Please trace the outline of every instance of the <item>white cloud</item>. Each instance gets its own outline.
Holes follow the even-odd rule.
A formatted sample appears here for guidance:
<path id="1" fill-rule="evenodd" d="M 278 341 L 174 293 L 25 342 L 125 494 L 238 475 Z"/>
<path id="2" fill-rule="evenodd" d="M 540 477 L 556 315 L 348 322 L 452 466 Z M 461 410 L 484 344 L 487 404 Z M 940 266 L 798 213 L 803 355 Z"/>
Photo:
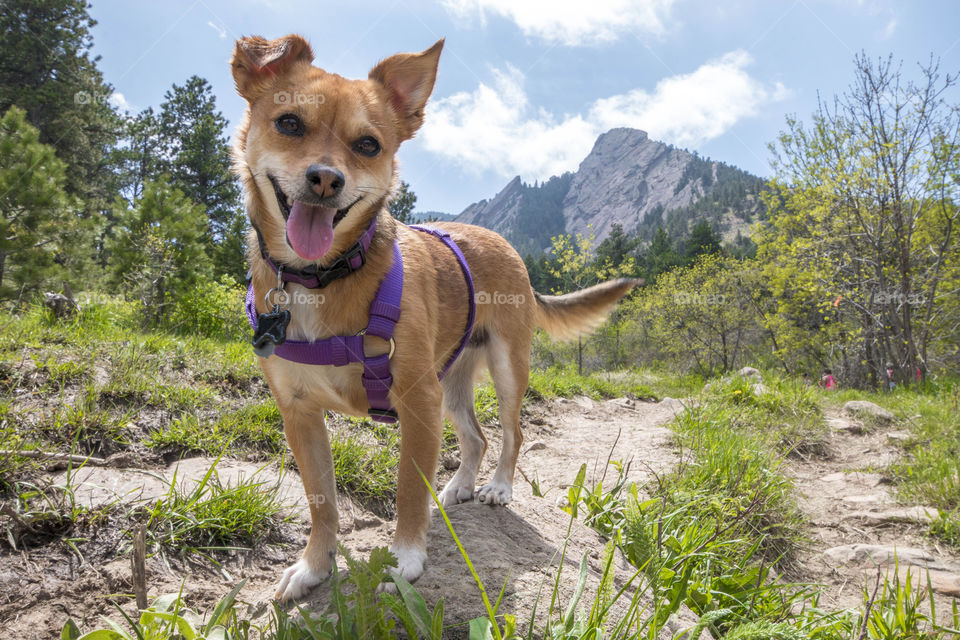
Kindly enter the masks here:
<path id="1" fill-rule="evenodd" d="M 113 92 L 108 99 L 110 104 L 114 106 L 118 110 L 123 113 L 128 112 L 134 113 L 137 110 L 128 102 L 123 94 L 118 92 Z"/>
<path id="2" fill-rule="evenodd" d="M 624 33 L 642 33 L 660 35 L 666 31 L 665 23 L 674 0 L 591 0 L 585 3 L 581 0 L 443 0 L 444 6 L 457 17 L 468 19 L 475 17 L 485 24 L 487 12 L 501 16 L 514 22 L 526 35 L 540 38 L 552 43 L 575 45 L 592 44 L 616 40 Z"/>
<path id="3" fill-rule="evenodd" d="M 568 116 L 559 121 L 543 109 L 532 114 L 523 86 L 523 74 L 512 66 L 503 71 L 495 70 L 493 86 L 482 84 L 472 93 L 463 92 L 431 103 L 422 136 L 428 149 L 454 159 L 467 169 L 479 172 L 490 171 L 511 176 L 520 173 L 534 177 L 545 177 L 556 174 L 575 166 L 589 151 L 593 143 L 595 127 L 580 116 Z"/>
<path id="4" fill-rule="evenodd" d="M 623 126 L 644 129 L 655 139 L 666 140 L 680 146 L 696 147 L 708 140 L 718 137 L 743 118 L 756 115 L 758 107 L 771 100 L 783 99 L 787 91 L 779 82 L 771 89 L 749 75 L 745 69 L 752 60 L 747 52 L 738 50 L 706 63 L 691 73 L 661 79 L 652 93 L 639 89 L 596 101 L 590 111 L 589 119 L 602 130 Z"/>
<path id="5" fill-rule="evenodd" d="M 566 114 L 560 117 L 530 105 L 523 87 L 524 76 L 518 69 L 495 70 L 492 86 L 482 84 L 472 92 L 463 92 L 431 102 L 422 135 L 425 147 L 456 162 L 469 171 L 480 173 L 490 171 L 509 177 L 520 174 L 526 180 L 543 179 L 577 167 L 590 150 L 597 136 L 613 127 L 630 127 L 646 130 L 652 138 L 688 147 L 695 147 L 724 133 L 740 120 L 755 115 L 764 104 L 785 98 L 789 91 L 780 83 L 768 86 L 750 76 L 744 69 L 753 61 L 745 51 L 735 51 L 704 64 L 692 73 L 672 76 L 659 81 L 652 92 L 639 89 L 595 101 L 585 114 Z"/>

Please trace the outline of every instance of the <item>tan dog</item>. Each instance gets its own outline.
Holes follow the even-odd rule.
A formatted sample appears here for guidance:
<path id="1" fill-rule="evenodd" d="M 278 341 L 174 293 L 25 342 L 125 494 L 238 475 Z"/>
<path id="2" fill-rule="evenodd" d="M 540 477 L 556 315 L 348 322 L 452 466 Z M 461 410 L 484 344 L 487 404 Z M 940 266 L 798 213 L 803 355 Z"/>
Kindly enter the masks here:
<path id="1" fill-rule="evenodd" d="M 304 38 L 292 35 L 272 41 L 251 37 L 238 40 L 231 65 L 237 88 L 249 105 L 235 150 L 235 170 L 244 184 L 246 210 L 272 260 L 291 269 L 328 265 L 354 243 L 376 216 L 377 227 L 363 267 L 318 291 L 287 284 L 291 297 L 289 339 L 313 341 L 336 335 L 353 335 L 366 327 L 370 302 L 391 264 L 394 238 L 402 249 L 404 281 L 400 318 L 394 333 L 396 350 L 390 362 L 393 382 L 389 397 L 398 414 L 401 436 L 397 502 L 397 525 L 392 550 L 398 560 L 397 572 L 411 582 L 423 573 L 430 514 L 428 491 L 419 473 L 434 481 L 445 415 L 454 423 L 460 444 L 462 464 L 440 496 L 445 507 L 475 499 L 486 504 L 506 504 L 511 500 L 514 471 L 521 442 L 520 407 L 528 382 L 530 341 L 536 325 L 555 335 L 570 336 L 597 325 L 635 282 L 626 280 L 608 282 L 565 296 L 541 296 L 533 291 L 522 259 L 500 235 L 480 227 L 451 223 L 440 225 L 451 234 L 470 264 L 479 302 L 471 341 L 441 383 L 437 375 L 463 338 L 469 308 L 468 287 L 455 257 L 436 237 L 409 229 L 390 218 L 386 204 L 397 182 L 396 155 L 400 143 L 412 137 L 423 122 L 424 108 L 434 84 L 443 40 L 420 54 L 398 54 L 378 63 L 365 80 L 350 80 L 312 66 L 313 53 Z M 259 360 L 284 421 L 285 434 L 300 471 L 310 507 L 313 528 L 301 559 L 284 572 L 276 593 L 279 599 L 299 598 L 332 573 L 338 524 L 332 456 L 323 414 L 327 410 L 365 417 L 369 409 L 358 363 L 337 367 L 300 364 L 273 355 Z M 483 365 L 489 370 L 497 392 L 503 446 L 493 479 L 475 493 L 475 482 L 487 443 L 474 413 L 473 381 Z M 263 259 L 255 234 L 251 233 L 248 251 L 258 312 L 265 312 L 264 296 L 276 283 L 276 276 Z M 385 340 L 367 335 L 363 349 L 372 355 L 387 352 Z"/>

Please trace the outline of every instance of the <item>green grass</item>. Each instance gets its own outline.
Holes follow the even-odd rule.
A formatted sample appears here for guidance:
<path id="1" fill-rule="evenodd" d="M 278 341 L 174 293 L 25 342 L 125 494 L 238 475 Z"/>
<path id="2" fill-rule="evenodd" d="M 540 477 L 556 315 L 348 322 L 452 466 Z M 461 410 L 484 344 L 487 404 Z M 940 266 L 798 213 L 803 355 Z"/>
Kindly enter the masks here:
<path id="1" fill-rule="evenodd" d="M 219 457 L 201 480 L 188 483 L 173 477 L 166 494 L 154 501 L 137 507 L 131 518 L 144 521 L 150 543 L 180 553 L 206 551 L 240 545 L 253 546 L 265 538 L 278 533 L 280 523 L 285 519 L 282 513 L 285 507 L 279 499 L 276 485 L 257 479 L 256 474 L 232 484 L 221 482 L 216 469 Z"/>
<path id="2" fill-rule="evenodd" d="M 580 376 L 573 365 L 542 370 L 532 370 L 527 395 L 535 399 L 543 399 L 584 395 L 596 399 L 629 396 L 644 399 L 655 400 L 660 399 L 648 385 L 641 381 L 641 377 L 627 372 L 605 373 L 599 372 Z"/>
<path id="3" fill-rule="evenodd" d="M 145 441 L 148 446 L 165 450 L 171 449 L 189 453 L 216 454 L 224 451 L 235 452 L 252 449 L 276 454 L 285 451 L 285 444 L 280 413 L 274 401 L 270 399 L 256 404 L 249 404 L 238 410 L 225 413 L 208 420 L 201 419 L 194 414 L 187 414 L 173 421 L 168 427 L 152 432 Z"/>
<path id="4" fill-rule="evenodd" d="M 797 446 L 783 436 L 820 416 L 814 398 L 785 382 L 777 382 L 758 395 L 745 380 L 736 378 L 715 384 L 700 396 L 698 405 L 682 412 L 673 425 L 682 451 L 680 464 L 642 489 L 625 481 L 626 467 L 615 461 L 609 485 L 584 486 L 585 465 L 568 491 L 567 510 L 619 545 L 635 567 L 645 575 L 658 605 L 661 625 L 683 603 L 700 616 L 724 614 L 709 626 L 716 636 L 744 623 L 774 623 L 789 615 L 794 607 L 811 599 L 812 589 L 775 580 L 771 568 L 789 572 L 801 538 L 802 519 L 792 496 L 793 483 L 779 470 L 785 455 Z"/>
<path id="5" fill-rule="evenodd" d="M 662 398 L 698 396 L 699 402 L 674 423 L 684 462 L 646 487 L 631 486 L 616 460 L 606 482 L 589 488 L 580 477 L 568 491 L 568 510 L 607 537 L 599 595 L 590 600 L 579 589 L 572 600 L 559 603 L 559 583 L 545 587 L 533 620 L 514 620 L 502 613 L 492 591 L 488 611 L 478 611 L 470 626 L 474 637 L 652 638 L 663 632 L 667 618 L 683 603 L 702 615 L 702 623 L 714 636 L 740 640 L 806 637 L 821 639 L 920 637 L 935 639 L 947 636 L 932 625 L 927 596 L 892 576 L 880 585 L 869 610 L 823 613 L 814 589 L 776 579 L 772 569 L 788 574 L 802 524 L 792 497 L 793 487 L 780 468 L 787 456 L 826 456 L 823 408 L 857 397 L 873 400 L 897 413 L 898 427 L 914 434 L 892 471 L 901 497 L 942 509 L 930 531 L 946 543 L 960 545 L 958 478 L 960 451 L 960 413 L 955 390 L 921 394 L 900 390 L 886 395 L 828 392 L 767 374 L 763 391 L 736 376 L 702 391 L 703 379 L 639 369 L 581 375 L 570 365 L 532 372 L 527 402 L 563 396 Z M 189 335 L 189 325 L 144 331 L 136 304 L 108 298 L 85 305 L 77 318 L 57 321 L 38 305 L 10 318 L 0 334 L 0 448 L 20 451 L 33 448 L 103 454 L 145 443 L 161 452 L 277 456 L 286 454 L 280 414 L 262 386 L 260 371 L 246 341 L 209 328 L 203 336 Z M 37 463 L 13 454 L 0 456 L 0 488 L 24 521 L 45 534 L 34 540 L 19 534 L 19 542 L 36 545 L 58 539 L 80 554 L 84 547 L 76 532 L 108 513 L 123 526 L 146 524 L 153 551 L 202 555 L 216 562 L 216 549 L 252 546 L 281 537 L 284 514 L 275 486 L 250 477 L 232 485 L 220 482 L 214 466 L 204 479 L 189 484 L 174 480 L 163 497 L 117 516 L 115 510 L 93 515 L 77 506 L 70 486 L 54 487 L 37 481 Z M 172 638 L 174 617 L 209 635 L 217 625 L 237 638 L 391 637 L 401 625 L 410 637 L 436 638 L 446 631 L 442 602 L 431 610 L 411 586 L 402 584 L 396 597 L 375 596 L 393 558 L 377 549 L 366 562 L 345 555 L 350 574 L 334 578 L 330 610 L 292 613 L 276 608 L 249 620 L 229 594 L 201 626 L 186 612 L 183 594 L 164 598 L 135 621 L 125 637 Z M 330 420 L 333 455 L 339 490 L 387 516 L 397 489 L 398 429 L 361 419 Z M 637 574 L 623 587 L 614 587 L 608 571 L 617 546 L 631 561 Z M 482 424 L 495 423 L 497 403 L 491 383 L 478 387 L 475 408 Z M 156 428 L 148 434 L 129 426 L 143 417 Z M 445 426 L 444 451 L 455 446 L 451 427 Z M 617 618 L 608 613 L 618 599 L 627 613 Z M 581 576 L 566 570 L 561 579 L 579 582 Z M 653 604 L 644 608 L 638 594 L 651 595 Z M 203 313 L 221 313 L 216 305 Z"/>
<path id="6" fill-rule="evenodd" d="M 385 443 L 373 447 L 355 434 L 333 434 L 331 438 L 331 449 L 333 456 L 335 474 L 338 488 L 364 505 L 382 514 L 392 513 L 392 503 L 396 494 L 396 477 L 399 460 L 399 437 L 394 430 L 392 437 Z"/>

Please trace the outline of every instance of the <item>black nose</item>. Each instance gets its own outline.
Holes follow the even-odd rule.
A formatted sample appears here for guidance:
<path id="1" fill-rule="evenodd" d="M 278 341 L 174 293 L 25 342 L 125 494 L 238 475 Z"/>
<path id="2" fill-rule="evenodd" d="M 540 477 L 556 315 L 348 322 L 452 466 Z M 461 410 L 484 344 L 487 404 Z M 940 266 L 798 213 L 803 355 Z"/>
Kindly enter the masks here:
<path id="1" fill-rule="evenodd" d="M 342 172 L 334 168 L 325 165 L 317 164 L 313 164 L 308 167 L 306 171 L 306 179 L 310 184 L 313 191 L 321 198 L 329 198 L 338 195 L 343 189 L 345 182 L 345 178 Z"/>

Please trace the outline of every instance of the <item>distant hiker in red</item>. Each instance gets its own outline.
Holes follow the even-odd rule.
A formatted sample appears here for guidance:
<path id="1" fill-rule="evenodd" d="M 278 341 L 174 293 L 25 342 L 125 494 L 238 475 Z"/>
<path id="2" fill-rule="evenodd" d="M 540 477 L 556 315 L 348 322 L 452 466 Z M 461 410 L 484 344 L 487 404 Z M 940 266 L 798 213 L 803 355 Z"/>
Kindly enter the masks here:
<path id="1" fill-rule="evenodd" d="M 837 386 L 836 380 L 833 376 L 831 371 L 829 368 L 825 368 L 822 375 L 821 380 L 821 385 L 825 388 L 829 390 L 836 390 Z"/>

